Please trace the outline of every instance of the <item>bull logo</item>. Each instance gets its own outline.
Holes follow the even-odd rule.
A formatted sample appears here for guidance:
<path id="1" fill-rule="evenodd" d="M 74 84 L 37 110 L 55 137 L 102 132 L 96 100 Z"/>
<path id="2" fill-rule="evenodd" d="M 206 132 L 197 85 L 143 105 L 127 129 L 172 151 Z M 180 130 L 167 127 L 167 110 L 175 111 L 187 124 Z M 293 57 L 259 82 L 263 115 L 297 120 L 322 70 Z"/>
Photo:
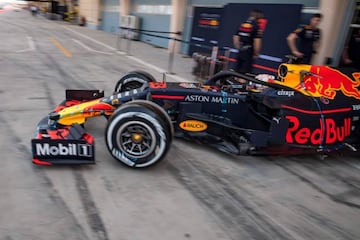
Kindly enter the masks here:
<path id="1" fill-rule="evenodd" d="M 311 66 L 310 72 L 317 75 L 306 75 L 303 80 L 303 84 L 302 86 L 307 92 L 313 96 L 318 97 L 322 96 L 330 99 L 334 99 L 337 93 L 337 91 L 341 91 L 344 95 L 358 99 L 360 99 L 360 92 L 358 88 L 360 85 L 360 72 L 356 72 L 352 74 L 354 80 L 337 70 L 327 67 L 315 66 Z"/>

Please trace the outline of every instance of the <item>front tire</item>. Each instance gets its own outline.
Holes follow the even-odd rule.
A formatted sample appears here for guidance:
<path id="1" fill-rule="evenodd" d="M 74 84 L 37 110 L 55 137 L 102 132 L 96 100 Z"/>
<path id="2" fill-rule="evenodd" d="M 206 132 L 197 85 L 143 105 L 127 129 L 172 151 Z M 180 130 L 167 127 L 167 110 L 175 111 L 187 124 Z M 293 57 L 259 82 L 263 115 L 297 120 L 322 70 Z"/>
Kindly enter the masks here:
<path id="1" fill-rule="evenodd" d="M 145 106 L 130 102 L 120 107 L 111 117 L 106 128 L 105 135 L 106 144 L 110 153 L 114 158 L 127 166 L 135 168 L 142 168 L 151 166 L 163 159 L 168 151 L 171 144 L 172 134 L 170 130 L 169 123 L 149 108 Z"/>
<path id="2" fill-rule="evenodd" d="M 142 71 L 132 71 L 124 76 L 116 83 L 114 91 L 115 93 L 133 90 L 134 89 L 140 88 L 144 85 L 150 82 L 154 82 L 156 81 L 154 77 L 150 74 L 146 72 Z"/>

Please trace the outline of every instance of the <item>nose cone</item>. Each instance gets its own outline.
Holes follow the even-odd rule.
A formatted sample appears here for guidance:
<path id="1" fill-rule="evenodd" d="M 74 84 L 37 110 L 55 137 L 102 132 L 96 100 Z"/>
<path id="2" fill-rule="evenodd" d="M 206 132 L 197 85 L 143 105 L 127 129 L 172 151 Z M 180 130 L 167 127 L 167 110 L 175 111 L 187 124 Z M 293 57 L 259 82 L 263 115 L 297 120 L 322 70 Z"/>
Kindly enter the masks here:
<path id="1" fill-rule="evenodd" d="M 60 119 L 60 117 L 59 113 L 55 112 L 51 112 L 49 115 L 49 119 L 52 120 L 56 121 Z"/>

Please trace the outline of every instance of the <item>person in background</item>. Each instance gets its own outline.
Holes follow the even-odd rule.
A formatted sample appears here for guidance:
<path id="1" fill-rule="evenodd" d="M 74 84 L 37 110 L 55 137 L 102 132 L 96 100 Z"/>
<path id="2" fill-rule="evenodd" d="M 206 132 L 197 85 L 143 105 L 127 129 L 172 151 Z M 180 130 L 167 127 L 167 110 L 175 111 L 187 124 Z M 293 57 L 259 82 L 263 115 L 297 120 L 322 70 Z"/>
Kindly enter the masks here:
<path id="1" fill-rule="evenodd" d="M 262 11 L 256 9 L 251 11 L 247 20 L 238 26 L 237 30 L 233 36 L 233 43 L 234 47 L 238 50 L 237 59 L 237 63 L 235 71 L 241 73 L 252 73 L 252 66 L 254 58 L 258 57 L 261 49 L 263 32 L 265 28 L 266 24 Z"/>
<path id="2" fill-rule="evenodd" d="M 355 68 L 358 70 L 360 70 L 360 28 L 356 29 L 354 29 L 353 34 L 352 34 L 347 47 L 345 47 L 343 54 L 343 62 L 345 66 L 347 66 Z"/>
<path id="3" fill-rule="evenodd" d="M 320 23 L 322 18 L 321 14 L 317 13 L 312 16 L 309 24 L 302 27 L 298 28 L 293 32 L 288 35 L 287 40 L 290 49 L 292 54 L 299 59 L 299 63 L 310 64 L 313 54 L 316 53 L 320 46 L 321 32 L 318 27 Z"/>
<path id="4" fill-rule="evenodd" d="M 33 5 L 29 7 L 31 8 L 30 9 L 32 16 L 36 16 L 38 12 L 38 10 L 37 6 Z"/>

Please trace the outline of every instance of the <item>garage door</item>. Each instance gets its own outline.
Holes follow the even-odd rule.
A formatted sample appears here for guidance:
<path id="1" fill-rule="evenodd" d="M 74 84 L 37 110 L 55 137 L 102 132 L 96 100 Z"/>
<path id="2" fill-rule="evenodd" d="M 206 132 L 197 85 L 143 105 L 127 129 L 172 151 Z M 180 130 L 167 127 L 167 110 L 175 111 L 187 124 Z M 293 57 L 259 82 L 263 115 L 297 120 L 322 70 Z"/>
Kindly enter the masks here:
<path id="1" fill-rule="evenodd" d="M 119 1 L 120 0 L 103 0 L 102 3 L 102 8 L 103 10 L 101 14 L 101 28 L 103 31 L 112 32 L 117 32 L 119 27 L 120 10 Z"/>
<path id="2" fill-rule="evenodd" d="M 131 14 L 140 17 L 140 29 L 147 30 L 163 32 L 169 32 L 171 15 L 172 13 L 171 0 L 156 0 L 152 1 L 144 0 L 133 0 L 132 3 L 132 10 Z M 167 48 L 168 46 L 168 39 L 162 37 L 169 37 L 169 35 L 164 33 L 151 33 L 151 35 L 142 34 L 140 36 L 140 40 L 151 44 L 157 46 Z M 153 35 L 161 36 L 159 37 L 153 36 Z"/>

